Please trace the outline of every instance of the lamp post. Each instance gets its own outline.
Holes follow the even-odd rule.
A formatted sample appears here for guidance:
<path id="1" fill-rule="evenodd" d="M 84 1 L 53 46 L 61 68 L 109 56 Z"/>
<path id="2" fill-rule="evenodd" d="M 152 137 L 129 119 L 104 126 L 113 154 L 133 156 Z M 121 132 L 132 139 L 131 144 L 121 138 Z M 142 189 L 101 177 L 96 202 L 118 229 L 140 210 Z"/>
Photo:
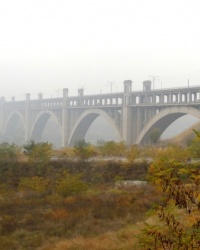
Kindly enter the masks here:
<path id="1" fill-rule="evenodd" d="M 110 85 L 110 90 L 112 94 L 113 84 L 116 82 L 111 81 L 109 81 L 111 82 L 107 81 L 107 84 Z"/>
<path id="2" fill-rule="evenodd" d="M 158 78 L 158 76 L 153 76 L 155 75 L 152 76 L 148 76 L 152 78 L 153 87 L 153 91 L 155 88 L 155 80 L 159 79 Z"/>

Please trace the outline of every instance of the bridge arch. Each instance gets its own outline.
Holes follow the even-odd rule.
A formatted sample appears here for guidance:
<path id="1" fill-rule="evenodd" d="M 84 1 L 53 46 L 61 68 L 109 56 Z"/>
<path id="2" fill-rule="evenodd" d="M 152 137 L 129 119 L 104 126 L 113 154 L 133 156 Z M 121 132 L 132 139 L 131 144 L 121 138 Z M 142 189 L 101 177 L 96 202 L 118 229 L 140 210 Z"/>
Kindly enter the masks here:
<path id="1" fill-rule="evenodd" d="M 41 140 L 42 134 L 44 130 L 45 126 L 50 118 L 53 118 L 53 121 L 57 124 L 58 128 L 58 133 L 62 134 L 61 131 L 62 131 L 60 121 L 59 123 L 58 117 L 51 111 L 47 111 L 41 111 L 36 117 L 33 124 L 31 129 L 30 132 L 30 139 L 36 141 L 36 142 L 40 142 Z"/>
<path id="2" fill-rule="evenodd" d="M 20 145 L 24 143 L 25 141 L 25 123 L 23 115 L 19 112 L 18 111 L 14 111 L 9 115 L 5 124 L 5 125 L 3 133 L 3 141 L 10 143 L 15 143 Z"/>
<path id="3" fill-rule="evenodd" d="M 181 106 L 179 107 L 173 107 L 167 108 L 161 111 L 155 116 L 151 119 L 143 129 L 139 135 L 137 139 L 136 144 L 143 143 L 148 143 L 150 134 L 153 127 L 160 129 L 160 132 L 163 133 L 167 127 L 171 124 L 176 120 L 181 117 L 187 114 L 189 114 L 195 117 L 200 119 L 200 111 L 197 109 L 193 107 L 185 107 Z"/>
<path id="4" fill-rule="evenodd" d="M 95 119 L 100 116 L 104 117 L 107 122 L 109 123 L 113 130 L 120 139 L 121 141 L 122 139 L 121 135 L 116 125 L 113 118 L 108 115 L 105 111 L 98 109 L 94 109 L 90 110 L 87 110 L 83 112 L 76 122 L 71 132 L 69 137 L 68 144 L 70 146 L 75 146 L 73 145 L 77 142 L 76 141 L 84 139 L 85 136 L 89 128 Z"/>

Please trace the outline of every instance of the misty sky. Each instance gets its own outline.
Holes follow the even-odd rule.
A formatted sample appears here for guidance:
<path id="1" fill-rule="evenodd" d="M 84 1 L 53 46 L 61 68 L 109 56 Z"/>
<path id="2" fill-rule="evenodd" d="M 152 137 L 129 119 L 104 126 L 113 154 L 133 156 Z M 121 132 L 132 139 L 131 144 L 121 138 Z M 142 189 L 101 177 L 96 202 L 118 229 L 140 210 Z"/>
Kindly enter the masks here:
<path id="1" fill-rule="evenodd" d="M 77 89 L 83 86 L 86 94 L 111 92 L 110 82 L 113 82 L 112 91 L 122 91 L 124 79 L 133 79 L 133 90 L 142 89 L 142 81 L 154 76 L 158 76 L 155 82 L 155 88 L 162 88 L 187 86 L 189 78 L 190 85 L 200 85 L 200 34 L 199 30 L 200 20 L 200 0 L 195 0 L 0 0 L 0 96 L 5 96 L 8 101 L 12 95 L 19 99 L 23 99 L 25 94 L 29 92 L 33 98 L 41 91 L 46 97 L 56 97 L 61 94 L 63 88 L 69 88 L 69 95 L 77 94 Z"/>

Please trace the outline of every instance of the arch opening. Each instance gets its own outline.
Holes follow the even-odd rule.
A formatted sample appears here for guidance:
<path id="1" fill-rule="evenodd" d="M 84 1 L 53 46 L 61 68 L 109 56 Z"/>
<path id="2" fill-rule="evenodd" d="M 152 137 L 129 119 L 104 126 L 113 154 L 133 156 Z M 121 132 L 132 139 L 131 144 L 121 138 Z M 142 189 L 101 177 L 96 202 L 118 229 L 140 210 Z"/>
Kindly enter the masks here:
<path id="1" fill-rule="evenodd" d="M 101 140 L 106 141 L 120 141 L 120 137 L 118 135 L 112 128 L 108 122 L 104 117 L 100 115 L 100 116 L 97 117 L 90 126 L 87 132 L 86 131 L 85 139 L 86 141 L 91 143 L 95 145 L 97 142 Z"/>
<path id="2" fill-rule="evenodd" d="M 120 141 L 121 137 L 119 132 L 112 118 L 108 116 L 105 112 L 98 110 L 94 111 L 87 111 L 83 113 L 75 125 L 70 137 L 69 138 L 69 146 L 74 146 L 77 141 L 85 139 L 86 141 L 91 143 L 93 144 L 97 143 L 98 140 L 102 140 L 109 141 L 109 140 Z"/>
<path id="3" fill-rule="evenodd" d="M 10 144 L 15 143 L 13 144 L 19 145 L 23 145 L 25 142 L 25 128 L 22 119 L 19 114 L 15 113 L 16 114 L 12 114 L 8 121 L 7 125 L 6 126 L 4 134 L 2 137 L 2 142 L 6 142 Z"/>
<path id="4" fill-rule="evenodd" d="M 61 147 L 61 140 L 62 142 L 61 136 L 61 132 L 59 124 L 55 118 L 49 113 L 44 113 L 40 115 L 36 121 L 35 125 L 33 127 L 31 135 L 31 140 L 33 140 L 37 143 L 44 142 L 48 142 L 52 144 L 53 146 L 53 147 L 57 148 Z"/>
<path id="5" fill-rule="evenodd" d="M 177 131 L 172 131 L 173 136 L 182 132 L 193 125 L 194 124 L 200 119 L 200 111 L 192 107 L 177 107 L 179 108 L 172 107 L 174 108 L 163 109 L 165 110 L 161 111 L 150 121 L 148 123 L 143 129 L 138 137 L 136 143 L 140 143 L 145 144 L 151 143 L 150 139 L 150 135 L 152 132 L 154 128 L 159 129 L 161 136 L 161 140 L 163 136 L 164 137 L 169 130 L 167 129 L 171 129 L 174 130 L 174 124 L 179 127 L 177 127 Z M 190 122 L 186 123 L 187 122 L 183 119 L 190 119 Z M 183 121 L 185 121 L 185 124 L 183 124 Z"/>

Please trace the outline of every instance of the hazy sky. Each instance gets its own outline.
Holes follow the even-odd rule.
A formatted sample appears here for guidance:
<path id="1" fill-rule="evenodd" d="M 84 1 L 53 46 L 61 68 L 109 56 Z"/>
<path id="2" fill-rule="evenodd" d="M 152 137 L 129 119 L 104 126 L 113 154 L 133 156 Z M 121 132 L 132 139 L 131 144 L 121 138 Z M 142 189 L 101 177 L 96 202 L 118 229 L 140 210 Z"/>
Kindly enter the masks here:
<path id="1" fill-rule="evenodd" d="M 110 83 L 113 82 L 112 91 L 121 91 L 125 79 L 133 79 L 133 90 L 142 89 L 142 81 L 158 75 L 155 85 L 156 88 L 164 87 L 187 86 L 187 79 L 190 79 L 190 85 L 200 85 L 200 0 L 194 0 L 0 0 L 0 96 L 5 96 L 7 100 L 12 96 L 22 99 L 25 93 L 31 93 L 32 97 L 41 91 L 47 97 L 61 95 L 63 88 L 69 88 L 69 95 L 76 94 L 78 88 L 85 87 L 85 94 L 111 92 Z"/>

